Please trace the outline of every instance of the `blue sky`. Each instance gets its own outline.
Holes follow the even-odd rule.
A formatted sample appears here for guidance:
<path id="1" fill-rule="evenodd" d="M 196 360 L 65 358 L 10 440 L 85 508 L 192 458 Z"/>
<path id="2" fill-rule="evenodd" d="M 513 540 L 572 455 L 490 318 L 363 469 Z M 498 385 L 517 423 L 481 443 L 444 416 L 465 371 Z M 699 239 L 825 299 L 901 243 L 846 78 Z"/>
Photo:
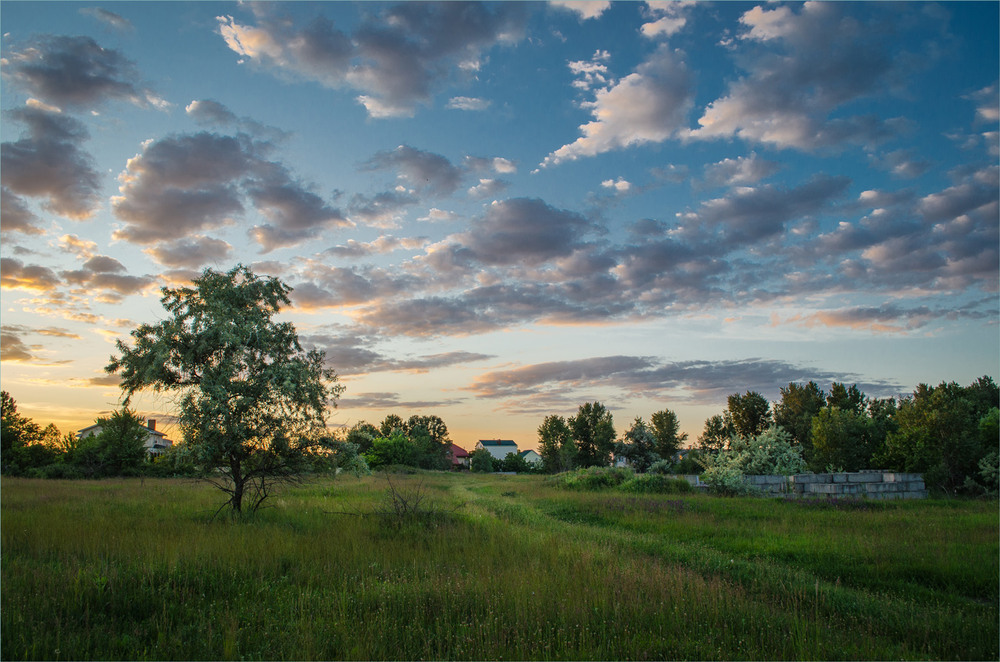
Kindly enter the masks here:
<path id="1" fill-rule="evenodd" d="M 206 267 L 225 270 L 241 262 L 294 286 L 288 317 L 306 344 L 323 349 L 347 388 L 332 423 L 377 422 L 388 414 L 439 414 L 460 446 L 499 436 L 533 447 L 541 419 L 598 399 L 611 409 L 620 433 L 634 417 L 672 408 L 693 440 L 730 393 L 755 389 L 774 401 L 789 381 L 854 382 L 873 397 L 906 394 L 919 383 L 998 377 L 998 3 L 360 3 L 2 2 L 2 383 L 29 417 L 70 431 L 118 405 L 119 392 L 103 371 L 116 339 L 161 316 L 159 287 L 181 285 Z M 170 399 L 150 396 L 137 401 L 141 414 L 170 421 Z"/>

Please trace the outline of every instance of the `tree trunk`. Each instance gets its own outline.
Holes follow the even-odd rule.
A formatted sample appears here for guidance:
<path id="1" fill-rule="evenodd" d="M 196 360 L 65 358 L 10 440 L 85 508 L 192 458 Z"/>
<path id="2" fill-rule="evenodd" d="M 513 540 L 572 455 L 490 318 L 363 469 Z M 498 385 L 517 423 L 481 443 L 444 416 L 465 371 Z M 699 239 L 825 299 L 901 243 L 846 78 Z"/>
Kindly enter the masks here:
<path id="1" fill-rule="evenodd" d="M 230 501 L 233 516 L 239 516 L 242 511 L 242 502 L 246 480 L 242 473 L 240 459 L 234 458 L 230 460 L 231 477 L 233 484 L 233 488 Z"/>

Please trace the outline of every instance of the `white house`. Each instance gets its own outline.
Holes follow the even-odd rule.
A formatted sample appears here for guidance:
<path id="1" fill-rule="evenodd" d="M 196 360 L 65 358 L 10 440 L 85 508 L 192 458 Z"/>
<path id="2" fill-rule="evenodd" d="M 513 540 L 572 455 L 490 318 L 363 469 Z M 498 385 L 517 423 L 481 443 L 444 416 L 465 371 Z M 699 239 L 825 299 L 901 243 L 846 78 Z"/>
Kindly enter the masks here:
<path id="1" fill-rule="evenodd" d="M 514 441 L 510 440 L 501 440 L 482 440 L 478 441 L 475 447 L 476 450 L 485 449 L 496 459 L 501 460 L 505 459 L 506 455 L 510 453 L 518 454 L 519 451 Z"/>
<path id="2" fill-rule="evenodd" d="M 531 449 L 526 449 L 528 450 L 520 451 L 519 455 L 523 458 L 530 464 L 537 464 L 542 461 L 542 457 L 535 451 Z"/>
<path id="3" fill-rule="evenodd" d="M 148 418 L 146 428 L 147 437 L 145 441 L 144 446 L 148 454 L 152 456 L 156 456 L 162 454 L 165 450 L 173 445 L 172 441 L 168 440 L 162 432 L 156 430 L 156 421 Z M 90 436 L 99 434 L 102 430 L 102 426 L 98 424 L 94 424 L 77 432 L 77 437 L 80 439 Z"/>

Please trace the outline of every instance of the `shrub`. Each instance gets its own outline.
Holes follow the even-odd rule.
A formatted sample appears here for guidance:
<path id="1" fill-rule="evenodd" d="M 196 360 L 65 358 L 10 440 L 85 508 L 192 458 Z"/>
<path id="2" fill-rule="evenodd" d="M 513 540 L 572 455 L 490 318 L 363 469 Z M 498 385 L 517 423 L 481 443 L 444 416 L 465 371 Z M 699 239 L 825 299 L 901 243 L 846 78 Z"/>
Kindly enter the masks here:
<path id="1" fill-rule="evenodd" d="M 599 489 L 618 486 L 635 475 L 631 469 L 619 467 L 591 467 L 567 473 L 559 477 L 561 485 L 566 488 L 583 490 L 592 489 Z"/>
<path id="2" fill-rule="evenodd" d="M 676 473 L 673 469 L 673 464 L 670 460 L 662 459 L 651 464 L 648 469 L 648 473 L 653 474 L 666 475 Z"/>
<path id="3" fill-rule="evenodd" d="M 636 475 L 619 486 L 620 490 L 632 493 L 655 493 L 666 494 L 689 493 L 693 489 L 689 482 L 682 478 L 673 478 L 662 474 L 649 473 Z"/>
<path id="4" fill-rule="evenodd" d="M 496 463 L 491 453 L 484 448 L 479 448 L 470 453 L 470 468 L 472 472 L 487 473 L 494 472 Z"/>

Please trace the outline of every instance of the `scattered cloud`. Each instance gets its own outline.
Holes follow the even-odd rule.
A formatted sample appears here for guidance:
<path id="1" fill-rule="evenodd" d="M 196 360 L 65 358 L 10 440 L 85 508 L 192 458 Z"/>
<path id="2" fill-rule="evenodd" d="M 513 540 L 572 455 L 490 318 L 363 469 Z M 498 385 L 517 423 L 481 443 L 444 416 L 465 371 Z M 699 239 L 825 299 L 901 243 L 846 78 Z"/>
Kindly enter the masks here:
<path id="1" fill-rule="evenodd" d="M 112 198 L 112 207 L 116 216 L 127 223 L 113 234 L 118 239 L 145 245 L 173 241 L 236 223 L 250 206 L 266 220 L 250 229 L 250 233 L 265 252 L 281 247 L 292 246 L 314 237 L 319 231 L 349 224 L 343 215 L 298 181 L 286 167 L 265 157 L 271 143 L 255 141 L 245 134 L 231 136 L 200 132 L 195 134 L 178 134 L 145 143 L 141 153 L 128 161 L 126 168 L 119 176 L 121 194 Z"/>
<path id="2" fill-rule="evenodd" d="M 455 166 L 446 158 L 438 154 L 424 151 L 405 145 L 400 145 L 395 150 L 379 152 L 360 166 L 363 171 L 395 169 L 401 182 L 419 191 L 440 195 L 446 195 L 453 192 L 459 187 L 463 173 L 461 169 Z"/>
<path id="3" fill-rule="evenodd" d="M 96 7 L 87 7 L 79 9 L 79 12 L 84 15 L 89 16 L 97 20 L 110 27 L 123 32 L 130 32 L 134 30 L 133 24 L 127 19 L 118 14 L 102 8 Z"/>
<path id="4" fill-rule="evenodd" d="M 14 85 L 46 103 L 62 108 L 95 109 L 108 100 L 123 100 L 138 106 L 165 109 L 171 105 L 140 83 L 134 63 L 116 50 L 102 47 L 89 37 L 42 35 L 22 44 L 13 44 L 3 59 L 3 72 Z"/>
<path id="5" fill-rule="evenodd" d="M 218 16 L 218 29 L 226 44 L 245 61 L 334 88 L 350 88 L 360 92 L 356 99 L 373 118 L 412 116 L 417 105 L 429 103 L 435 91 L 448 79 L 476 69 L 482 53 L 496 45 L 516 41 L 524 30 L 526 11 L 520 2 L 495 5 L 448 3 L 404 3 L 383 10 L 379 16 L 363 22 L 351 34 L 345 33 L 324 17 L 316 17 L 303 27 L 296 26 L 280 13 L 280 7 L 252 6 L 258 25 L 242 24 L 231 16 Z"/>
<path id="6" fill-rule="evenodd" d="M 884 119 L 873 115 L 846 115 L 833 112 L 856 100 L 885 91 L 896 84 L 899 69 L 908 59 L 890 51 L 884 33 L 893 29 L 888 19 L 882 19 L 882 29 L 863 29 L 856 17 L 847 15 L 837 3 L 810 2 L 799 5 L 784 5 L 771 8 L 756 7 L 744 13 L 740 21 L 746 30 L 740 37 L 740 44 L 755 48 L 758 56 L 743 61 L 747 75 L 731 83 L 727 94 L 710 103 L 698 121 L 699 128 L 689 134 L 695 138 L 721 138 L 738 137 L 749 142 L 806 150 L 839 146 L 846 142 L 865 144 L 878 143 L 897 134 L 905 123 L 901 118 Z"/>
<path id="7" fill-rule="evenodd" d="M 25 196 L 45 199 L 42 208 L 70 219 L 83 220 L 92 217 L 100 205 L 101 179 L 95 169 L 92 157 L 80 148 L 89 136 L 81 121 L 70 117 L 29 106 L 9 112 L 8 116 L 27 127 L 27 135 L 15 142 L 4 142 L 0 148 L 0 179 L 5 190 L 6 205 L 15 213 L 14 222 L 24 227 L 37 228 L 26 214 L 26 204 L 15 196 Z"/>
<path id="8" fill-rule="evenodd" d="M 693 87 L 691 75 L 679 53 L 662 46 L 633 72 L 609 87 L 597 90 L 594 101 L 584 102 L 580 105 L 592 113 L 595 120 L 580 126 L 581 137 L 549 154 L 539 167 L 553 166 L 566 161 L 649 143 L 659 143 L 675 135 L 685 127 L 687 115 L 693 105 Z"/>
<path id="9" fill-rule="evenodd" d="M 157 263 L 170 268 L 184 268 L 196 270 L 208 264 L 219 264 L 227 262 L 232 254 L 233 248 L 228 242 L 201 235 L 196 235 L 169 242 L 160 243 L 150 248 L 144 249 L 145 253 L 154 259 Z"/>
<path id="10" fill-rule="evenodd" d="M 674 0 L 651 0 L 646 3 L 644 15 L 649 22 L 645 23 L 641 26 L 640 31 L 646 38 L 670 37 L 682 30 L 687 23 L 687 15 L 692 7 L 693 3 Z"/>
<path id="11" fill-rule="evenodd" d="M 450 99 L 445 108 L 468 111 L 484 111 L 490 107 L 491 101 L 485 99 L 472 97 L 458 96 Z"/>
<path id="12" fill-rule="evenodd" d="M 752 152 L 749 156 L 725 159 L 719 162 L 705 166 L 705 184 L 715 187 L 722 186 L 742 186 L 754 184 L 775 174 L 782 167 L 777 162 L 765 160 L 758 157 L 756 153 Z"/>
<path id="13" fill-rule="evenodd" d="M 548 4 L 558 9 L 574 12 L 582 20 L 595 19 L 600 17 L 611 5 L 610 0 L 550 0 Z"/>

